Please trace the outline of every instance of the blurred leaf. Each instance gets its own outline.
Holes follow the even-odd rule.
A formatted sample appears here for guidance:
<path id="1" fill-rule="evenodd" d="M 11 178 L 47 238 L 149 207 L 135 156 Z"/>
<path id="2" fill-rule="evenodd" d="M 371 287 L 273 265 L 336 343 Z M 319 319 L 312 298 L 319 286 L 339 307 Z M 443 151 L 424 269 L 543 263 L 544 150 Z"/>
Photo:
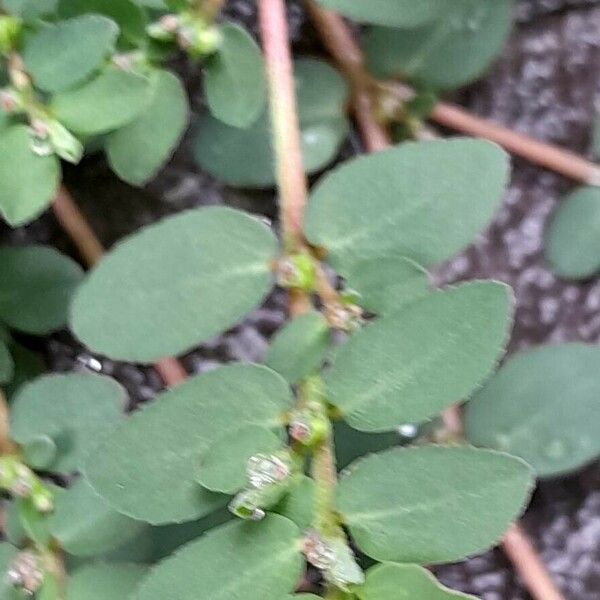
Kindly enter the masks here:
<path id="1" fill-rule="evenodd" d="M 54 538 L 58 540 L 61 548 L 70 554 L 87 557 L 100 555 L 120 547 L 140 533 L 145 525 L 115 511 L 96 493 L 85 479 L 80 479 L 62 495 L 57 503 L 55 511 L 50 520 L 50 530 Z"/>
<path id="2" fill-rule="evenodd" d="M 5 574 L 9 569 L 12 563 L 18 555 L 19 550 L 7 542 L 0 542 L 0 573 Z M 0 579 L 0 598 L 3 600 L 22 600 L 22 596 L 16 591 L 5 576 L 1 576 Z"/>
<path id="3" fill-rule="evenodd" d="M 600 188 L 594 187 L 582 187 L 566 197 L 559 206 L 553 218 L 548 232 L 545 253 L 553 271 L 559 276 L 574 279 L 583 279 L 591 277 L 600 270 Z"/>
<path id="4" fill-rule="evenodd" d="M 66 600 L 123 600 L 129 597 L 136 589 L 148 572 L 148 567 L 140 565 L 121 563 L 96 563 L 81 568 L 75 572 L 69 580 L 68 591 Z"/>
<path id="5" fill-rule="evenodd" d="M 307 531 L 313 524 L 315 520 L 316 485 L 314 480 L 306 476 L 302 475 L 295 480 L 290 487 L 289 492 L 280 503 L 271 510 L 274 512 L 280 514 L 294 522 L 299 528 L 303 532 Z"/>
<path id="6" fill-rule="evenodd" d="M 79 289 L 72 306 L 71 326 L 75 334 L 93 350 L 116 359 L 149 363 L 170 355 L 180 354 L 234 325 L 249 312 L 258 306 L 273 285 L 272 264 L 278 250 L 276 238 L 268 227 L 250 215 L 224 207 L 211 207 L 187 211 L 165 219 L 132 235 L 107 254 Z"/>
<path id="7" fill-rule="evenodd" d="M 22 387 L 16 395 L 11 406 L 11 434 L 15 442 L 25 445 L 42 435 L 46 435 L 54 441 L 58 450 L 56 459 L 48 469 L 53 472 L 68 473 L 78 470 L 87 457 L 122 419 L 126 400 L 125 390 L 115 381 L 107 377 L 95 375 L 69 374 L 43 376 Z"/>
<path id="8" fill-rule="evenodd" d="M 0 341 L 0 383 L 4 384 L 8 382 L 12 379 L 14 372 L 14 362 L 11 355 L 10 351 L 7 345 L 2 341 Z"/>
<path id="9" fill-rule="evenodd" d="M 49 544 L 51 537 L 48 525 L 48 515 L 42 513 L 35 507 L 30 499 L 16 499 L 15 502 L 18 512 L 20 521 L 27 539 L 41 546 L 46 546 Z"/>
<path id="10" fill-rule="evenodd" d="M 117 510 L 134 518 L 157 524 L 194 520 L 213 511 L 224 504 L 227 497 L 207 492 L 195 480 L 202 456 L 218 438 L 247 424 L 275 427 L 282 424 L 282 414 L 291 408 L 293 401 L 289 387 L 281 377 L 268 369 L 254 365 L 235 365 L 222 368 L 190 379 L 185 383 L 157 397 L 156 401 L 129 417 L 123 426 L 113 432 L 86 466 L 86 474 L 93 487 Z M 152 452 L 146 451 L 151 440 Z"/>
<path id="11" fill-rule="evenodd" d="M 96 78 L 80 87 L 54 96 L 51 107 L 56 117 L 69 129 L 81 135 L 96 135 L 117 129 L 133 121 L 148 105 L 152 96 L 152 85 L 148 78 L 110 66 L 100 73 Z"/>
<path id="12" fill-rule="evenodd" d="M 266 97 L 265 69 L 261 51 L 252 37 L 240 26 L 233 24 L 224 24 L 219 28 L 222 38 L 218 51 L 206 61 L 204 69 L 206 98 L 209 108 L 214 117 L 233 127 L 246 128 L 256 121 L 264 109 Z"/>
<path id="13" fill-rule="evenodd" d="M 508 180 L 508 162 L 506 153 L 497 146 L 486 141 L 459 138 L 450 140 L 408 143 L 374 154 L 353 159 L 325 175 L 313 189 L 306 216 L 306 233 L 310 242 L 327 249 L 329 262 L 341 272 L 354 268 L 362 261 L 390 256 L 405 256 L 424 265 L 432 265 L 448 259 L 466 247 L 491 220 L 501 201 Z"/>
<path id="14" fill-rule="evenodd" d="M 0 214 L 13 227 L 25 224 L 37 217 L 50 203 L 58 189 L 60 172 L 59 160 L 54 155 L 40 156 L 33 152 L 33 140 L 26 125 L 14 125 L 2 131 L 0 138 Z"/>
<path id="15" fill-rule="evenodd" d="M 83 271 L 79 265 L 53 248 L 44 246 L 30 246 L 26 247 L 5 247 L 0 249 L 0 319 L 11 327 L 32 334 L 42 335 L 64 327 L 67 321 L 71 298 L 75 290 L 83 278 Z"/>
<path id="16" fill-rule="evenodd" d="M 282 448 L 282 439 L 266 427 L 255 425 L 248 425 L 231 432 L 227 433 L 210 446 L 202 457 L 199 473 L 197 480 L 201 485 L 211 491 L 229 494 L 235 493 L 247 485 L 247 466 L 249 458 L 258 454 L 271 454 Z"/>
<path id="17" fill-rule="evenodd" d="M 34 20 L 40 17 L 51 14 L 56 10 L 57 0 L 2 0 L 3 7 L 8 13 L 20 16 L 27 21 Z"/>
<path id="18" fill-rule="evenodd" d="M 292 522 L 278 515 L 270 515 L 260 523 L 235 521 L 215 529 L 181 549 L 171 558 L 159 564 L 143 582 L 132 600 L 161 600 L 174 597 L 180 600 L 197 600 L 199 593 L 206 598 L 218 598 L 222 600 L 280 600 L 283 595 L 293 590 L 302 572 L 303 562 L 300 551 L 300 532 Z"/>
<path id="19" fill-rule="evenodd" d="M 153 94 L 150 103 L 137 118 L 127 125 L 108 135 L 106 141 L 106 151 L 111 168 L 118 174 L 120 178 L 133 185 L 141 185 L 150 180 L 171 157 L 187 126 L 189 107 L 186 91 L 177 76 L 167 71 L 159 71 L 154 75 Z"/>
<path id="20" fill-rule="evenodd" d="M 451 562 L 482 551 L 495 543 L 525 507 L 533 484 L 533 477 L 529 466 L 519 459 L 497 452 L 464 447 L 423 446 L 410 448 L 396 448 L 361 459 L 348 468 L 341 480 L 338 490 L 338 505 L 342 516 L 359 548 L 367 555 L 377 560 L 429 564 Z"/>
<path id="21" fill-rule="evenodd" d="M 415 29 L 394 29 L 390 27 L 374 27 L 365 35 L 364 44 L 369 71 L 378 77 L 387 79 L 399 76 L 427 87 L 437 89 L 458 88 L 482 75 L 492 62 L 500 53 L 511 31 L 513 6 L 513 0 L 453 0 L 451 7 L 445 2 L 440 17 Z"/>
<path id="22" fill-rule="evenodd" d="M 339 351 L 331 369 L 326 375 L 329 400 L 341 410 L 346 421 L 360 431 L 390 431 L 402 424 L 421 422 L 436 415 L 445 408 L 463 400 L 490 375 L 504 352 L 512 322 L 512 293 L 508 286 L 493 282 L 474 282 L 431 294 L 397 314 L 382 318 L 353 335 Z"/>
<path id="23" fill-rule="evenodd" d="M 298 317 L 285 325 L 275 336 L 267 353 L 265 361 L 266 365 L 281 374 L 290 384 L 294 384 L 308 376 L 322 365 L 330 345 L 331 333 L 325 317 L 317 310 Z"/>
<path id="24" fill-rule="evenodd" d="M 539 348 L 515 355 L 503 367 L 467 405 L 466 424 L 468 438 L 473 444 L 496 448 L 521 457 L 529 463 L 541 477 L 553 476 L 568 473 L 584 465 L 600 455 L 600 440 L 598 434 L 598 424 L 600 420 L 600 381 L 597 376 L 600 369 L 600 347 L 573 343 Z"/>
<path id="25" fill-rule="evenodd" d="M 28 40 L 23 53 L 25 64 L 36 86 L 44 91 L 53 92 L 63 91 L 81 83 L 100 67 L 114 50 L 119 29 L 115 22 L 103 16 L 90 14 L 80 16 L 44 26 Z"/>
<path id="26" fill-rule="evenodd" d="M 304 59 L 295 62 L 295 71 L 305 168 L 308 173 L 313 173 L 321 169 L 334 159 L 348 133 L 348 123 L 344 107 L 348 97 L 348 88 L 342 76 L 325 62 L 311 59 Z M 195 156 L 198 164 L 212 175 L 232 185 L 252 187 L 269 187 L 275 184 L 275 168 L 271 141 L 270 118 L 266 109 L 261 116 L 247 129 L 231 127 L 208 115 L 201 117 L 198 127 L 195 145 Z"/>
<path id="27" fill-rule="evenodd" d="M 381 451 L 400 444 L 401 439 L 399 433 L 395 430 L 381 433 L 363 432 L 352 428 L 343 421 L 337 421 L 334 425 L 336 459 L 338 469 L 342 469 L 355 460 L 365 455 Z"/>
<path id="28" fill-rule="evenodd" d="M 10 349 L 15 366 L 13 378 L 10 383 L 5 388 L 6 395 L 11 401 L 13 396 L 20 388 L 24 384 L 40 375 L 46 370 L 44 362 L 40 355 L 17 343 L 11 341 Z"/>
<path id="29" fill-rule="evenodd" d="M 23 461 L 29 466 L 34 469 L 44 470 L 49 468 L 57 457 L 58 450 L 56 445 L 52 439 L 46 435 L 41 435 L 31 439 L 22 449 L 23 457 Z"/>
<path id="30" fill-rule="evenodd" d="M 477 600 L 474 596 L 451 590 L 437 582 L 434 576 L 427 570 L 417 565 L 388 563 L 375 566 L 368 571 L 365 584 L 355 589 L 359 600 L 411 600 L 415 599 L 430 600 Z"/>

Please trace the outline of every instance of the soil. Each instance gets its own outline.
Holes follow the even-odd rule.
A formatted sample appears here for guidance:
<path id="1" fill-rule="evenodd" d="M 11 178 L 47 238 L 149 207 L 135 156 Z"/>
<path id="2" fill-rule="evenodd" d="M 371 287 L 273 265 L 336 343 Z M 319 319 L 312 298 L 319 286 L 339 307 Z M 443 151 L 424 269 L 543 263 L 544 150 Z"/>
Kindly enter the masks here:
<path id="1" fill-rule="evenodd" d="M 518 25 L 503 57 L 485 79 L 459 95 L 458 100 L 473 111 L 528 134 L 588 154 L 594 110 L 600 108 L 600 0 L 521 0 L 517 6 Z M 439 284 L 473 278 L 495 278 L 511 284 L 515 290 L 518 306 L 511 352 L 537 344 L 575 340 L 597 342 L 600 337 L 600 279 L 577 283 L 558 280 L 549 271 L 542 255 L 542 240 L 548 219 L 561 198 L 575 183 L 515 159 L 512 186 L 491 228 L 467 251 L 437 273 Z M 155 181 L 142 190 L 133 189 L 115 179 L 100 156 L 89 157 L 80 168 L 67 170 L 65 180 L 105 244 L 109 246 L 119 238 L 167 214 L 195 206 L 224 203 L 275 218 L 273 191 L 255 192 L 227 188 L 194 166 L 185 145 Z M 600 600 L 600 464 L 594 464 L 571 477 L 541 482 L 523 522 L 568 600 Z M 285 296 L 278 290 L 241 325 L 188 354 L 182 361 L 191 374 L 206 371 L 226 361 L 261 361 L 269 339 L 285 320 Z M 486 600 L 525 600 L 529 598 L 501 552 L 496 550 L 459 564 L 438 568 L 437 573 L 447 585 L 477 595 Z M 64 331 L 43 340 L 27 339 L 23 342 L 43 353 L 51 371 L 66 371 L 85 368 L 90 355 Z M 0 242 L 14 244 L 49 243 L 76 257 L 75 250 L 49 213 L 30 226 L 14 231 L 0 225 Z M 117 378 L 130 392 L 133 405 L 153 397 L 162 385 L 154 370 L 116 363 L 100 357 L 104 372 Z M 315 49 L 315 35 L 305 19 L 299 2 L 288 2 L 292 36 L 298 50 Z M 255 4 L 244 0 L 230 1 L 228 15 L 255 27 Z M 186 72 L 197 110 L 203 108 L 198 72 Z M 346 157 L 361 149 L 355 135 L 343 149 Z"/>

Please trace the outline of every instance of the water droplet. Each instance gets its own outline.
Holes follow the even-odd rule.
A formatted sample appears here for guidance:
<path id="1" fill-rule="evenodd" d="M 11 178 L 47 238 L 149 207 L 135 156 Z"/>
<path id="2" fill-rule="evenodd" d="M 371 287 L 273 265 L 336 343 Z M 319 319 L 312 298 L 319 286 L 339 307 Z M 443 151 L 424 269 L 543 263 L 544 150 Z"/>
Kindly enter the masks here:
<path id="1" fill-rule="evenodd" d="M 260 454 L 252 457 L 248 460 L 247 469 L 247 474 L 250 485 L 254 488 L 259 489 L 282 481 L 290 476 L 290 466 L 278 457 L 273 455 L 264 455 Z"/>
<path id="2" fill-rule="evenodd" d="M 92 356 L 88 355 L 78 355 L 76 358 L 77 362 L 85 369 L 98 373 L 102 371 L 103 367 L 102 362 L 98 359 Z"/>
<path id="3" fill-rule="evenodd" d="M 325 541 L 318 532 L 314 530 L 310 530 L 306 535 L 304 539 L 303 548 L 304 553 L 307 559 L 311 564 L 320 569 L 329 569 L 334 563 L 336 557 L 334 549 L 329 545 Z"/>
<path id="4" fill-rule="evenodd" d="M 417 437 L 419 430 L 417 425 L 412 423 L 402 424 L 398 429 L 398 433 L 403 437 L 410 439 Z"/>
<path id="5" fill-rule="evenodd" d="M 260 521 L 265 518 L 266 514 L 264 510 L 259 506 L 257 504 L 254 492 L 254 490 L 247 490 L 238 494 L 230 503 L 228 507 L 231 513 L 240 518 L 246 520 Z"/>

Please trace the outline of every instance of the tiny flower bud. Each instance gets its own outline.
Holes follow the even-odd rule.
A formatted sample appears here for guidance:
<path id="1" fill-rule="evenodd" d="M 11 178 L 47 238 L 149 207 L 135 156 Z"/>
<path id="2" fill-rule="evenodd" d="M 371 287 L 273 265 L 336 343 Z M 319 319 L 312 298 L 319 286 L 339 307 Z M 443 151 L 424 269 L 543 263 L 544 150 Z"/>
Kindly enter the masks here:
<path id="1" fill-rule="evenodd" d="M 38 556 L 32 552 L 28 551 L 23 551 L 15 559 L 7 572 L 7 581 L 14 587 L 20 589 L 29 595 L 35 594 L 42 586 L 44 575 L 40 565 L 40 561 Z"/>
<path id="2" fill-rule="evenodd" d="M 173 14 L 166 14 L 159 20 L 159 24 L 163 30 L 168 33 L 174 34 L 178 29 L 180 25 L 180 19 L 177 15 Z"/>
<path id="3" fill-rule="evenodd" d="M 332 547 L 326 543 L 326 542 L 316 530 L 309 530 L 306 535 L 303 542 L 303 551 L 308 561 L 314 566 L 323 570 L 331 567 L 335 560 L 335 553 Z"/>
<path id="4" fill-rule="evenodd" d="M 287 256 L 280 260 L 277 266 L 277 271 L 276 275 L 278 284 L 283 287 L 300 289 L 306 292 L 310 292 L 314 291 L 316 284 L 316 268 L 314 260 L 309 254 L 302 253 Z"/>
<path id="5" fill-rule="evenodd" d="M 52 492 L 47 489 L 42 487 L 34 492 L 32 495 L 32 501 L 36 509 L 40 512 L 45 514 L 54 511 L 54 498 Z"/>
<path id="6" fill-rule="evenodd" d="M 7 54 L 14 50 L 16 45 L 22 28 L 22 21 L 16 17 L 8 15 L 0 15 L 0 53 Z"/>
<path id="7" fill-rule="evenodd" d="M 18 111 L 21 106 L 21 103 L 19 98 L 15 91 L 9 88 L 5 88 L 7 89 L 0 90 L 0 110 L 1 110 L 7 113 L 13 113 Z"/>

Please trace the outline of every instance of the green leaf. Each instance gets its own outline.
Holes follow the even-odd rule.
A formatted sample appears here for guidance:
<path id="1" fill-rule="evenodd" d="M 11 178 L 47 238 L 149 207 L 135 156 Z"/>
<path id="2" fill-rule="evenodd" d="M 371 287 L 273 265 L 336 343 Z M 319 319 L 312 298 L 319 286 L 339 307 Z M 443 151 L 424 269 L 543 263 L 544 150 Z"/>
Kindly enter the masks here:
<path id="1" fill-rule="evenodd" d="M 48 92 L 60 92 L 80 84 L 102 65 L 107 57 L 114 51 L 119 29 L 115 22 L 103 16 L 87 14 L 45 26 L 29 39 L 24 49 L 23 58 L 36 87 Z"/>
<path id="2" fill-rule="evenodd" d="M 29 466 L 34 469 L 44 470 L 49 468 L 57 457 L 58 449 L 52 438 L 46 435 L 41 435 L 34 438 L 23 447 L 23 461 Z"/>
<path id="3" fill-rule="evenodd" d="M 370 557 L 380 561 L 412 562 L 420 564 L 430 564 L 454 561 L 482 551 L 495 543 L 518 516 L 527 502 L 533 483 L 532 470 L 521 460 L 502 453 L 466 447 L 423 447 L 393 449 L 361 459 L 348 468 L 338 487 L 338 507 L 359 548 Z"/>
<path id="4" fill-rule="evenodd" d="M 313 173 L 321 169 L 334 159 L 348 133 L 349 128 L 345 110 L 348 93 L 347 84 L 337 71 L 322 61 L 303 58 L 295 63 L 296 87 L 303 146 L 304 166 L 308 173 Z M 249 127 L 245 129 L 228 126 L 215 118 L 205 115 L 200 118 L 195 145 L 195 156 L 198 164 L 212 175 L 232 185 L 255 187 L 268 187 L 275 184 L 275 171 L 269 114 L 267 110 Z"/>
<path id="5" fill-rule="evenodd" d="M 18 554 L 18 549 L 10 544 L 5 542 L 0 542 L 0 598 L 3 600 L 22 600 L 22 597 L 12 586 L 5 575 Z"/>
<path id="6" fill-rule="evenodd" d="M 310 242 L 327 249 L 329 261 L 342 272 L 353 268 L 362 261 L 393 255 L 405 256 L 424 265 L 432 265 L 448 259 L 466 247 L 491 220 L 502 198 L 508 180 L 508 162 L 506 153 L 497 146 L 486 141 L 460 138 L 451 140 L 411 143 L 406 143 L 385 151 L 351 160 L 323 177 L 312 192 L 306 216 L 306 233 Z"/>
<path id="7" fill-rule="evenodd" d="M 0 383 L 5 383 L 9 382 L 12 378 L 14 373 L 14 362 L 9 349 L 7 345 L 2 341 L 0 341 Z"/>
<path id="8" fill-rule="evenodd" d="M 336 460 L 338 468 L 342 469 L 358 458 L 373 453 L 390 448 L 399 444 L 401 440 L 397 431 L 388 431 L 381 433 L 363 432 L 352 428 L 343 421 L 337 421 L 334 425 Z"/>
<path id="9" fill-rule="evenodd" d="M 22 387 L 17 394 L 11 406 L 11 434 L 15 442 L 25 445 L 43 435 L 50 437 L 58 448 L 57 458 L 47 470 L 54 472 L 68 473 L 79 469 L 86 458 L 122 419 L 126 401 L 126 391 L 115 381 L 107 377 L 95 375 L 70 374 L 43 376 Z"/>
<path id="10" fill-rule="evenodd" d="M 500 449 L 521 457 L 528 462 L 540 477 L 560 475 L 575 470 L 600 455 L 600 442 L 597 425 L 600 420 L 600 382 L 597 377 L 600 367 L 600 348 L 586 344 L 573 343 L 534 349 L 513 356 L 473 399 L 467 406 L 466 425 L 468 438 L 474 444 Z"/>
<path id="11" fill-rule="evenodd" d="M 48 15 L 54 12 L 57 4 L 57 0 L 3 0 L 3 6 L 5 10 L 11 14 L 18 15 L 27 21 L 34 20 L 40 17 Z"/>
<path id="12" fill-rule="evenodd" d="M 73 302 L 71 324 L 74 333 L 93 350 L 116 359 L 149 363 L 170 355 L 180 354 L 234 325 L 249 312 L 258 306 L 273 285 L 272 264 L 277 252 L 277 240 L 269 228 L 255 218 L 241 212 L 222 207 L 210 207 L 181 213 L 144 229 L 128 238 L 107 255 L 80 288 Z"/>
<path id="13" fill-rule="evenodd" d="M 266 97 L 265 69 L 261 51 L 252 37 L 240 26 L 233 24 L 224 24 L 219 28 L 222 38 L 218 51 L 205 63 L 205 88 L 208 106 L 213 116 L 231 126 L 244 128 L 256 121 L 264 109 Z"/>
<path id="14" fill-rule="evenodd" d="M 122 427 L 113 432 L 86 466 L 86 474 L 93 487 L 117 510 L 134 518 L 157 524 L 194 520 L 213 511 L 224 503 L 226 497 L 206 492 L 195 480 L 202 456 L 213 443 L 222 436 L 247 424 L 275 427 L 283 423 L 282 414 L 291 408 L 293 401 L 290 389 L 282 378 L 267 368 L 253 365 L 235 365 L 222 368 L 192 379 L 172 390 L 159 396 L 156 401 L 129 417 Z M 152 452 L 147 452 L 148 440 L 152 440 Z"/>
<path id="15" fill-rule="evenodd" d="M 545 254 L 554 272 L 560 276 L 573 279 L 584 279 L 592 276 L 600 270 L 600 188 L 592 187 L 581 187 L 564 199 L 553 217 L 547 236 Z"/>
<path id="16" fill-rule="evenodd" d="M 374 27 L 365 36 L 364 45 L 369 71 L 378 77 L 387 79 L 399 76 L 424 86 L 439 89 L 457 88 L 481 76 L 501 51 L 511 31 L 513 6 L 513 0 L 454 0 L 450 9 L 445 2 L 440 17 L 415 29 L 394 29 L 390 27 Z"/>
<path id="17" fill-rule="evenodd" d="M 83 271 L 79 265 L 53 248 L 44 246 L 30 246 L 26 247 L 0 247 L 0 319 L 11 327 L 32 334 L 42 335 L 64 327 L 66 323 L 72 295 L 83 278 Z"/>
<path id="18" fill-rule="evenodd" d="M 108 67 L 91 81 L 78 88 L 57 94 L 53 99 L 51 107 L 56 117 L 70 130 L 83 135 L 94 135 L 108 132 L 130 123 L 146 108 L 152 96 L 152 87 L 150 79 L 133 73 L 119 70 L 114 67 Z"/>
<path id="19" fill-rule="evenodd" d="M 145 525 L 115 511 L 97 494 L 85 479 L 80 479 L 65 493 L 61 495 L 57 503 L 55 511 L 50 520 L 50 531 L 54 538 L 58 540 L 62 549 L 71 554 L 86 557 L 97 556 L 115 549 L 123 545 L 141 532 Z"/>
<path id="20" fill-rule="evenodd" d="M 33 141 L 28 129 L 25 125 L 14 125 L 2 131 L 0 138 L 0 214 L 13 227 L 25 224 L 38 216 L 49 204 L 57 191 L 59 183 L 60 167 L 58 159 L 54 155 L 44 156 L 37 156 L 32 149 Z"/>
<path id="21" fill-rule="evenodd" d="M 447 407 L 464 399 L 490 375 L 503 353 L 511 325 L 512 295 L 509 287 L 495 282 L 474 282 L 432 294 L 396 314 L 381 319 L 359 331 L 340 349 L 326 379 L 329 400 L 342 411 L 345 420 L 353 427 L 362 431 L 390 431 L 401 424 L 421 422 L 434 416 Z"/>
<path id="22" fill-rule="evenodd" d="M 282 375 L 290 384 L 294 384 L 305 378 L 321 366 L 329 348 L 331 333 L 327 321 L 321 313 L 314 311 L 298 317 L 287 324 L 276 334 L 268 351 L 265 364 Z"/>
<path id="23" fill-rule="evenodd" d="M 359 293 L 358 304 L 370 311 L 383 315 L 394 312 L 423 297 L 429 293 L 429 282 L 428 273 L 414 261 L 400 256 L 386 256 L 376 259 L 366 260 L 355 265 L 349 271 L 340 273 L 346 277 L 348 286 Z"/>
<path id="24" fill-rule="evenodd" d="M 202 486 L 212 491 L 233 494 L 247 485 L 247 464 L 249 458 L 258 454 L 272 454 L 281 448 L 283 444 L 281 438 L 266 427 L 255 425 L 248 425 L 224 435 L 212 444 L 202 458 L 199 474 L 197 480 Z"/>
<path id="25" fill-rule="evenodd" d="M 386 0 L 318 0 L 318 3 L 328 9 L 338 12 L 351 19 L 364 23 L 378 24 L 393 27 L 415 27 L 428 22 L 448 9 L 444 0 Z"/>
<path id="26" fill-rule="evenodd" d="M 133 593 L 148 572 L 148 566 L 120 563 L 97 563 L 85 566 L 76 571 L 69 581 L 66 600 L 119 600 L 127 598 Z"/>
<path id="27" fill-rule="evenodd" d="M 270 515 L 260 523 L 237 521 L 220 527 L 206 534 L 198 540 L 187 545 L 171 558 L 158 564 L 133 596 L 131 600 L 163 600 L 168 597 L 180 600 L 197 600 L 199 594 L 212 600 L 279 600 L 285 594 L 293 590 L 302 572 L 303 562 L 300 551 L 300 532 L 292 522 L 278 515 Z"/>
<path id="28" fill-rule="evenodd" d="M 360 600 L 412 600 L 416 598 L 425 600 L 477 600 L 472 596 L 451 590 L 440 584 L 429 571 L 417 565 L 388 563 L 375 566 L 367 572 L 365 585 L 358 587 L 355 591 Z"/>
<path id="29" fill-rule="evenodd" d="M 30 499 L 17 499 L 15 502 L 18 512 L 20 522 L 23 528 L 23 532 L 28 540 L 32 541 L 41 546 L 46 546 L 50 543 L 51 535 L 48 526 L 48 515 L 42 513 L 35 507 Z"/>
<path id="30" fill-rule="evenodd" d="M 271 511 L 282 515 L 294 522 L 302 532 L 307 531 L 313 524 L 315 520 L 316 485 L 313 479 L 304 475 L 302 475 L 295 480 L 290 487 L 289 492 Z"/>
<path id="31" fill-rule="evenodd" d="M 154 75 L 152 99 L 150 103 L 134 121 L 107 136 L 105 147 L 110 165 L 120 178 L 133 185 L 141 185 L 151 179 L 170 158 L 182 136 L 188 123 L 189 106 L 186 92 L 178 76 L 167 71 L 159 71 Z"/>
<path id="32" fill-rule="evenodd" d="M 143 9 L 131 0 L 59 0 L 58 13 L 63 17 L 74 17 L 82 14 L 91 13 L 103 15 L 111 19 L 118 24 L 124 38 L 133 43 L 141 43 L 145 41 L 146 34 L 145 30 L 147 19 Z"/>

